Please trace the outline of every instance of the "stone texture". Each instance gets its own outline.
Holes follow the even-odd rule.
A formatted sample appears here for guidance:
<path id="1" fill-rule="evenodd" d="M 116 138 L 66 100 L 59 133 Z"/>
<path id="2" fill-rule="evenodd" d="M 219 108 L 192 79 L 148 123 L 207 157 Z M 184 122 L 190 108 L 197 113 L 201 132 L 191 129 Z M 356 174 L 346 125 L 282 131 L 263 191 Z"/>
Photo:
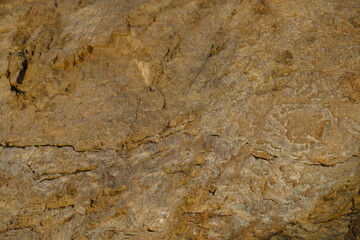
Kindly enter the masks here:
<path id="1" fill-rule="evenodd" d="M 0 239 L 96 240 L 101 239 L 258 239 L 280 240 L 287 239 L 360 240 L 360 4 L 358 0 L 241 0 L 0 0 Z"/>

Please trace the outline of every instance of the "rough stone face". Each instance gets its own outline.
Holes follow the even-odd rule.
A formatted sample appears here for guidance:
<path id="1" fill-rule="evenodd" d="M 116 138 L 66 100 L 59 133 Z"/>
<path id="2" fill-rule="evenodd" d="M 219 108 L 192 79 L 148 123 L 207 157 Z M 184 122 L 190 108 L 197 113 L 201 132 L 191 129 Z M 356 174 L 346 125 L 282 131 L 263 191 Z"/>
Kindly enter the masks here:
<path id="1" fill-rule="evenodd" d="M 0 240 L 29 239 L 33 240 L 164 239 L 258 239 L 281 240 L 285 239 L 360 240 L 360 5 L 359 0 L 117 0 L 0 0 Z"/>

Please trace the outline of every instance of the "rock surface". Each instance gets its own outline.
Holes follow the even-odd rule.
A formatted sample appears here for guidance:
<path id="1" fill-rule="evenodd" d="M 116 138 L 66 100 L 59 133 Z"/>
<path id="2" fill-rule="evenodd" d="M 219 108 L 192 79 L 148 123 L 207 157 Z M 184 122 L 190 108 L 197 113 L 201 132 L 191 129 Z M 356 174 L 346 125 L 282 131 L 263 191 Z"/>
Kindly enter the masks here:
<path id="1" fill-rule="evenodd" d="M 0 0 L 0 240 L 32 239 L 68 240 L 129 239 L 259 239 L 281 240 L 286 239 L 360 240 L 360 0 L 130 0 Z"/>

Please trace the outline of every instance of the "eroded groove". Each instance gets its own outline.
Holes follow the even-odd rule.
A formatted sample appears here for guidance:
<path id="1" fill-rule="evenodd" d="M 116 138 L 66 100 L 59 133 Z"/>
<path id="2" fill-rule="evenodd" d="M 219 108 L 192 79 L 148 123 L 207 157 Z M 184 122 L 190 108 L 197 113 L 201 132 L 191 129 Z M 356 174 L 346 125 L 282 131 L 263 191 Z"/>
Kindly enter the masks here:
<path id="1" fill-rule="evenodd" d="M 93 171 L 97 169 L 98 167 L 94 165 L 95 166 L 91 166 L 82 168 L 75 169 L 74 171 L 64 172 L 48 173 L 44 173 L 42 174 L 38 177 L 39 181 L 39 182 L 50 181 L 58 179 L 65 176 L 74 175 L 81 173 L 85 173 Z"/>

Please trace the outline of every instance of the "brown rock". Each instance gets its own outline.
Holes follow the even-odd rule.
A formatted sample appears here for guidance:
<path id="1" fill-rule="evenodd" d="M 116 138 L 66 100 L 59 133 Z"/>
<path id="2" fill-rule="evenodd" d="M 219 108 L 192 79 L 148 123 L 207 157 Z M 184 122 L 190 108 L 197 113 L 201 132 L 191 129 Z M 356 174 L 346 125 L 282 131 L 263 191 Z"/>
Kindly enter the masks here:
<path id="1" fill-rule="evenodd" d="M 106 0 L 0 0 L 0 171 L 0 239 L 79 239 L 83 240 L 112 239 L 317 239 L 360 239 L 360 153 L 359 16 L 360 10 L 358 0 L 308 0 L 300 1 L 242 0 Z"/>

